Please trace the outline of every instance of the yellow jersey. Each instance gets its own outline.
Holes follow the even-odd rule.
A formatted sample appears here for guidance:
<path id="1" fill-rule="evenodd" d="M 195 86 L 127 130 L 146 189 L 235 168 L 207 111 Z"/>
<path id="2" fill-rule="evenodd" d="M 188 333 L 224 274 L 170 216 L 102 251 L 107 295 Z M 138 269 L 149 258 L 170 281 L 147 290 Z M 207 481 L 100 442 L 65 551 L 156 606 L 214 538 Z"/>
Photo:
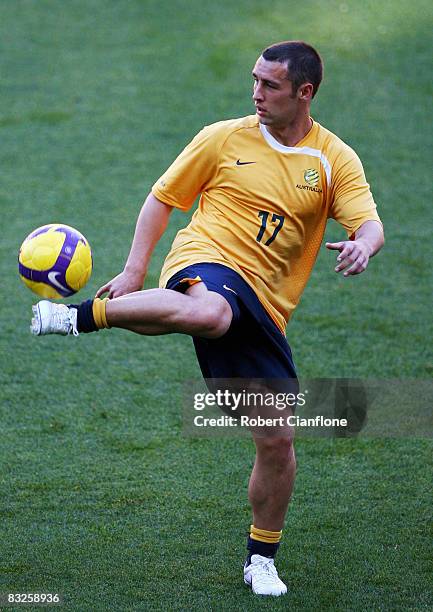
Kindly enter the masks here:
<path id="1" fill-rule="evenodd" d="M 178 232 L 161 271 L 160 286 L 164 287 L 171 276 L 188 265 L 203 262 L 213 262 L 227 266 L 239 273 L 252 288 L 268 313 L 283 333 L 309 277 L 322 241 L 327 221 L 330 217 L 341 223 L 350 238 L 366 220 L 380 221 L 360 160 L 354 151 L 335 135 L 314 121 L 311 130 L 293 148 L 280 144 L 258 120 L 256 114 L 242 118 L 215 123 L 200 131 L 152 188 L 152 193 L 162 202 L 185 211 L 189 210 L 200 193 L 199 205 L 188 226 Z"/>

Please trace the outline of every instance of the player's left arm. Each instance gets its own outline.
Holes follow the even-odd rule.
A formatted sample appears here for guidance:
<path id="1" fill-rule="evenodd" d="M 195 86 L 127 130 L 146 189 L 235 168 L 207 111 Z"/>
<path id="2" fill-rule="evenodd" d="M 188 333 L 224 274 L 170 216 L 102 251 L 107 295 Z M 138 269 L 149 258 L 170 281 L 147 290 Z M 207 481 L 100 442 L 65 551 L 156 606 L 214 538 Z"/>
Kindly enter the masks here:
<path id="1" fill-rule="evenodd" d="M 363 223 L 355 233 L 354 240 L 343 241 L 331 243 L 327 242 L 326 247 L 331 250 L 338 250 L 337 263 L 335 270 L 338 273 L 342 271 L 345 277 L 362 273 L 367 268 L 370 258 L 374 256 L 382 247 L 384 243 L 384 235 L 381 223 L 375 220 L 368 220 Z"/>

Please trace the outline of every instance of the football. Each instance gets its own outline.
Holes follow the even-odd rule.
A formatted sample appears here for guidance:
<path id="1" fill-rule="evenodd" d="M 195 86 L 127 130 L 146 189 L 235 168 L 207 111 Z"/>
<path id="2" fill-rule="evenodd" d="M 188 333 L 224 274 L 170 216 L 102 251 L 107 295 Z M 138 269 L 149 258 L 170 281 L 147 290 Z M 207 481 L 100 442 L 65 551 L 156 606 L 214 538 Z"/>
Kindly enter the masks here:
<path id="1" fill-rule="evenodd" d="M 39 296 L 50 299 L 57 299 L 71 296 L 85 286 L 90 277 L 92 270 L 92 254 L 90 246 L 87 240 L 79 231 L 67 225 L 59 224 L 48 224 L 36 229 L 27 236 L 20 247 L 18 259 L 20 276 L 25 285 Z"/>

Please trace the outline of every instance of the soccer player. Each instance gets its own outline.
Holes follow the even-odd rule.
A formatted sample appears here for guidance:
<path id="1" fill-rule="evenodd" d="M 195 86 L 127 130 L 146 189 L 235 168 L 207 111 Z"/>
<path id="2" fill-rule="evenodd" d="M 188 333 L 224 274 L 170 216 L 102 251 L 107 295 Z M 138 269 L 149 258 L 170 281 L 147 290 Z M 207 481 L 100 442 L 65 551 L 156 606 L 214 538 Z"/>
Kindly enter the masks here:
<path id="1" fill-rule="evenodd" d="M 123 271 L 99 289 L 95 298 L 74 307 L 43 301 L 34 306 L 31 330 L 35 335 L 89 332 L 117 326 L 146 336 L 176 332 L 192 335 L 203 377 L 237 379 L 296 379 L 296 371 L 285 335 L 286 325 L 299 300 L 318 254 L 328 217 L 337 220 L 346 231 L 349 239 L 325 244 L 338 252 L 335 270 L 347 277 L 362 273 L 384 242 L 382 226 L 359 158 L 351 148 L 310 117 L 310 106 L 322 80 L 322 61 L 315 49 L 300 40 L 274 44 L 262 52 L 252 71 L 255 115 L 209 125 L 199 132 L 152 188 L 139 214 L 131 249 Z M 243 578 L 256 594 L 279 596 L 288 590 L 278 575 L 274 562 L 295 477 L 295 457 L 291 436 L 260 436 L 253 434 L 257 454 L 247 490 L 253 513 Z M 201 199 L 189 225 L 178 233 L 161 271 L 160 288 L 141 291 L 152 252 L 167 225 L 172 209 L 189 210 L 199 194 Z"/>

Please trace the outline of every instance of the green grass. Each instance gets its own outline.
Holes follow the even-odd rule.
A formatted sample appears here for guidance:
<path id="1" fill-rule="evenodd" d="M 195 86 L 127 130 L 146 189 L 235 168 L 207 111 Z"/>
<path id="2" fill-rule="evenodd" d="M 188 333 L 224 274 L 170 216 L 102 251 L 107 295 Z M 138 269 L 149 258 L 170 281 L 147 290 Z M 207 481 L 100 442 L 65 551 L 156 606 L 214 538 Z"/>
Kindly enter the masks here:
<path id="1" fill-rule="evenodd" d="M 431 538 L 432 444 L 421 439 L 298 440 L 298 480 L 279 557 L 280 574 L 290 583 L 290 596 L 277 600 L 258 600 L 241 584 L 240 571 L 250 514 L 245 492 L 254 451 L 249 439 L 195 439 L 182 436 L 182 392 L 184 381 L 200 376 L 188 337 L 141 338 L 116 330 L 77 339 L 32 339 L 27 330 L 33 298 L 17 277 L 16 254 L 21 241 L 34 227 L 57 220 L 80 228 L 92 244 L 96 266 L 87 291 L 89 295 L 121 268 L 128 251 L 137 212 L 150 187 L 182 147 L 207 122 L 252 113 L 250 70 L 260 49 L 278 39 L 303 38 L 320 48 L 327 74 L 312 111 L 314 117 L 353 146 L 361 156 L 386 228 L 387 246 L 361 277 L 344 280 L 333 273 L 334 255 L 322 249 L 309 284 L 287 333 L 303 377 L 428 378 L 432 372 L 430 297 L 431 276 L 428 123 L 431 7 L 427 1 L 375 3 L 371 0 L 291 3 L 279 0 L 264 4 L 257 1 L 90 1 L 18 0 L 0 3 L 1 82 L 0 137 L 2 236 L 0 244 L 3 300 L 1 310 L 0 591 L 61 591 L 69 610 L 319 610 L 424 610 L 433 608 Z M 178 228 L 188 219 L 178 212 L 154 254 L 146 286 L 156 285 L 161 263 Z M 336 239 L 344 232 L 332 223 L 326 237 Z"/>

